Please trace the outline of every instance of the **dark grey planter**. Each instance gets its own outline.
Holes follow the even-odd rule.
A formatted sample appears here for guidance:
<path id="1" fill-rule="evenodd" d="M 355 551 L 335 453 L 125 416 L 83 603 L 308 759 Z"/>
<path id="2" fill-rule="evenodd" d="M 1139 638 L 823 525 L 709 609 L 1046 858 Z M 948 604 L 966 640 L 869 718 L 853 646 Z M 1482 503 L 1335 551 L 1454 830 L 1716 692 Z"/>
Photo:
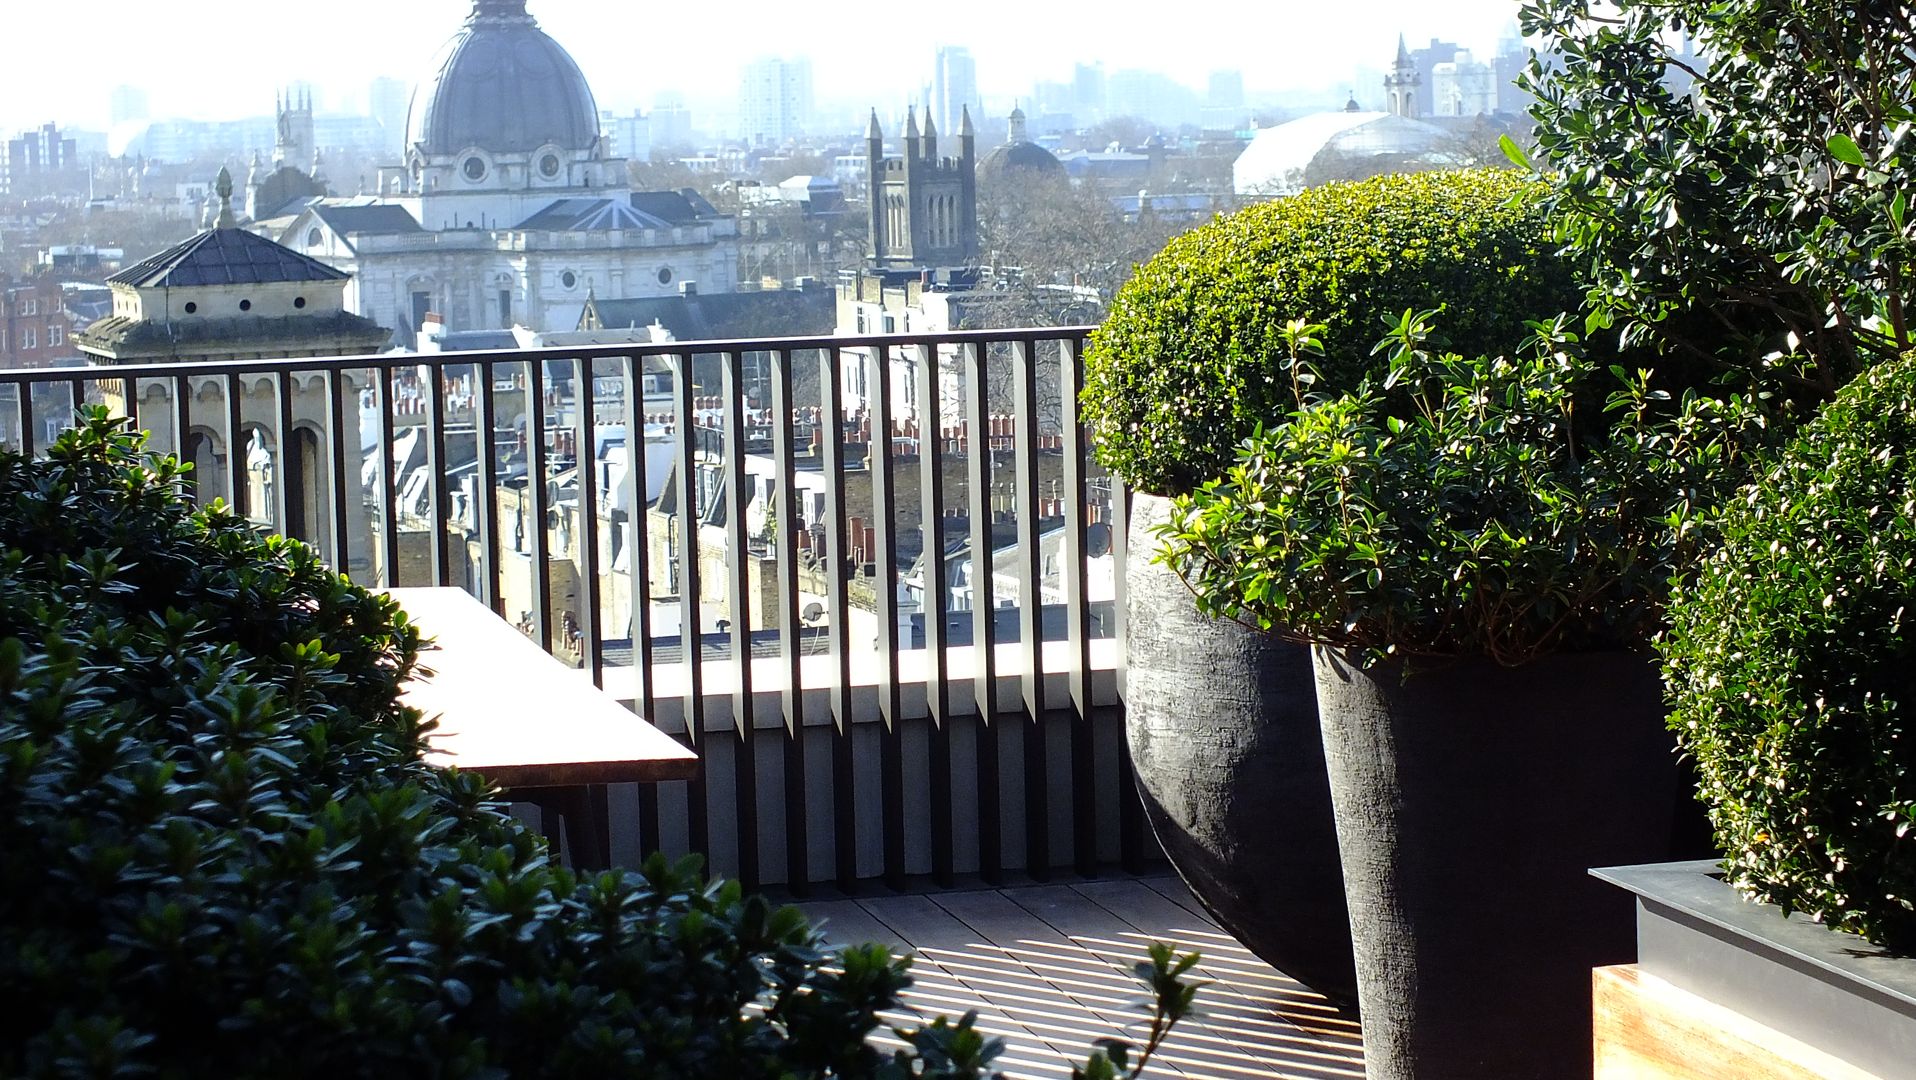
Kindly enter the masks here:
<path id="1" fill-rule="evenodd" d="M 1606 853 L 1666 851 L 1670 842 L 1674 772 L 1673 741 L 1664 728 L 1660 678 L 1650 656 L 1624 653 L 1556 655 L 1513 670 L 1475 659 L 1402 677 L 1401 667 L 1363 670 L 1332 651 L 1313 651 L 1319 705 L 1353 931 L 1368 1076 L 1374 1080 L 1507 1080 L 1591 1075 L 1590 969 L 1627 960 L 1633 944 L 1629 912 L 1587 875 L 1587 867 L 1635 860 L 1606 858 Z"/>
<path id="2" fill-rule="evenodd" d="M 1173 572 L 1148 560 L 1158 544 L 1148 528 L 1166 517 L 1168 501 L 1149 495 L 1136 497 L 1130 532 L 1126 578 L 1128 668 L 1126 678 L 1127 733 L 1137 780 L 1148 818 L 1167 856 L 1193 893 L 1228 931 L 1264 960 L 1302 983 L 1344 1001 L 1353 999 L 1355 986 L 1349 931 L 1307 649 L 1198 612 L 1187 588 Z"/>
<path id="3" fill-rule="evenodd" d="M 1716 862 L 1706 861 L 1619 867 L 1591 871 L 1594 877 L 1636 894 L 1637 965 L 1643 972 L 1730 1009 L 1871 1074 L 1887 1077 L 1916 1077 L 1916 958 L 1895 955 L 1852 934 L 1833 930 L 1800 914 L 1786 917 L 1778 907 L 1749 901 L 1720 879 Z"/>

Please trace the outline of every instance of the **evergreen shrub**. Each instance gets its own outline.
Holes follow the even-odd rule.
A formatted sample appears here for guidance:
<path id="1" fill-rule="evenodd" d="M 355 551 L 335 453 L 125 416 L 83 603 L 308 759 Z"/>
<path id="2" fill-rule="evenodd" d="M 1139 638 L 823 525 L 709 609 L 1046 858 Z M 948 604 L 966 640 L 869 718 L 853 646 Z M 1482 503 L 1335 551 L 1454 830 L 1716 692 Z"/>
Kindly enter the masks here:
<path id="1" fill-rule="evenodd" d="M 1370 353 L 1384 322 L 1411 310 L 1439 309 L 1437 347 L 1470 356 L 1508 354 L 1527 336 L 1526 321 L 1579 310 L 1584 296 L 1569 264 L 1558 258 L 1541 204 L 1542 185 L 1512 171 L 1472 170 L 1400 175 L 1324 185 L 1285 199 L 1257 204 L 1177 237 L 1124 286 L 1086 354 L 1083 405 L 1102 463 L 1133 486 L 1159 494 L 1181 494 L 1226 472 L 1242 439 L 1287 415 L 1296 403 L 1284 364 L 1283 328 L 1294 319 L 1323 324 L 1322 389 L 1349 390 L 1377 366 Z"/>
<path id="2" fill-rule="evenodd" d="M 1699 796 L 1708 807 L 1731 883 L 1751 895 L 1907 953 L 1916 953 L 1916 668 L 1916 419 L 1916 358 L 1906 357 L 1868 370 L 1843 389 L 1720 515 L 1722 539 L 1672 601 L 1671 627 L 1662 641 L 1674 729 L 1701 776 Z"/>

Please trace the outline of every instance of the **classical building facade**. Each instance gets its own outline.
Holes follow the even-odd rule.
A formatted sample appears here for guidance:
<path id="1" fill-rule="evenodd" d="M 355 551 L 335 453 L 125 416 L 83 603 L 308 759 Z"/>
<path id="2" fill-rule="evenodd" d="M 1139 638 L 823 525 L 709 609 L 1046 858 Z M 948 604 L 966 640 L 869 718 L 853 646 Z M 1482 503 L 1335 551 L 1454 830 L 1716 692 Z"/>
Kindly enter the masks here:
<path id="1" fill-rule="evenodd" d="M 93 362 L 118 365 L 193 364 L 244 359 L 365 355 L 387 343 L 390 331 L 346 309 L 347 274 L 239 227 L 232 205 L 233 183 L 223 169 L 216 187 L 221 209 L 213 227 L 107 279 L 113 291 L 112 313 L 74 336 L 76 345 Z M 239 378 L 241 423 L 231 446 L 224 378 L 196 375 L 190 382 L 184 457 L 193 462 L 195 482 L 208 497 L 226 494 L 232 469 L 243 470 L 238 489 L 242 513 L 313 543 L 333 559 L 331 470 L 322 465 L 337 438 L 352 461 L 361 451 L 357 399 L 364 373 L 348 373 L 344 430 L 332 430 L 324 375 L 316 372 L 290 378 L 292 431 L 280 432 L 275 379 L 246 376 Z M 179 448 L 170 380 L 141 380 L 136 403 L 138 420 L 159 449 Z M 347 500 L 349 536 L 368 536 L 362 501 L 353 492 Z M 126 408 L 124 380 L 103 382 L 99 388 L 117 410 Z M 334 564 L 363 571 L 369 551 L 357 551 Z M 282 447 L 288 450 L 283 471 L 271 468 Z M 272 486 L 282 474 L 287 490 L 277 493 Z M 287 521 L 276 520 L 283 495 Z"/>
<path id="2" fill-rule="evenodd" d="M 582 73 L 564 47 L 542 31 L 522 0 L 476 0 L 468 18 L 437 56 L 412 96 L 403 161 L 379 170 L 378 191 L 353 197 L 310 197 L 254 213 L 263 232 L 291 248 L 349 273 L 348 309 L 399 329 L 401 343 L 410 343 L 425 314 L 436 313 L 455 331 L 523 326 L 537 331 L 576 326 L 587 295 L 673 295 L 688 280 L 709 293 L 734 290 L 738 263 L 736 223 L 690 192 L 634 192 L 625 160 L 615 156 L 600 128 L 600 110 Z"/>

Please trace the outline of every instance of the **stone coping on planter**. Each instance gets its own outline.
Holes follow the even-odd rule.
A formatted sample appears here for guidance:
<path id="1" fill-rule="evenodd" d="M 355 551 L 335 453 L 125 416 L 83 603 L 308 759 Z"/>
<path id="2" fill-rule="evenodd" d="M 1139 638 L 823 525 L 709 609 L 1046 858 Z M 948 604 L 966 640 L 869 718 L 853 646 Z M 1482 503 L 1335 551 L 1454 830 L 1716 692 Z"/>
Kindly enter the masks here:
<path id="1" fill-rule="evenodd" d="M 1717 861 L 1700 861 L 1594 869 L 1592 876 L 1636 895 L 1639 969 L 1881 1076 L 1912 1077 L 1911 1063 L 1916 1061 L 1916 958 L 1902 956 L 1797 913 L 1785 917 L 1778 906 L 1752 902 L 1722 880 Z"/>

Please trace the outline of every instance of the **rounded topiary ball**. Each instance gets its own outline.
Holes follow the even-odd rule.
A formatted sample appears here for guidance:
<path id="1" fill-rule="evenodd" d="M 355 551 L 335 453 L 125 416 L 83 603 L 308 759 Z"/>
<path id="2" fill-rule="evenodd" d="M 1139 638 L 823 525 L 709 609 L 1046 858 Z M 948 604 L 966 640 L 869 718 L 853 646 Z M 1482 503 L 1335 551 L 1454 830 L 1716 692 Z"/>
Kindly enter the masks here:
<path id="1" fill-rule="evenodd" d="M 1083 406 L 1104 464 L 1128 483 L 1159 494 L 1179 494 L 1225 472 L 1241 439 L 1294 409 L 1290 380 L 1278 369 L 1288 350 L 1278 334 L 1294 318 L 1324 324 L 1326 355 L 1317 362 L 1332 387 L 1347 387 L 1378 366 L 1371 349 L 1386 330 L 1382 318 L 1441 306 L 1434 345 L 1467 354 L 1509 354 L 1530 334 L 1524 322 L 1579 309 L 1583 295 L 1568 264 L 1558 258 L 1538 196 L 1546 189 L 1513 171 L 1474 170 L 1386 176 L 1364 181 L 1329 184 L 1239 211 L 1176 238 L 1124 286 L 1087 352 Z"/>
<path id="2" fill-rule="evenodd" d="M 1675 729 L 1684 750 L 1693 757 L 1731 882 L 1749 894 L 1905 952 L 1916 949 L 1916 360 L 1909 357 L 1871 370 L 1845 389 L 1722 514 L 1720 544 L 1674 599 L 1663 647 Z"/>

